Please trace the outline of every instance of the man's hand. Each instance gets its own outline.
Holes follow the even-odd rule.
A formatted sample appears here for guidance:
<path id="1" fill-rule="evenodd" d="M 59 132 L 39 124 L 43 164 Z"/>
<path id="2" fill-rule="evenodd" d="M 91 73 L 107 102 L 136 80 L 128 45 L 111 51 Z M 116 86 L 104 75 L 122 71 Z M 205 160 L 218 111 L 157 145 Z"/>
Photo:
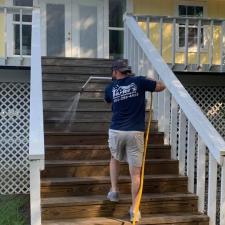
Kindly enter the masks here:
<path id="1" fill-rule="evenodd" d="M 162 81 L 156 81 L 156 85 L 155 92 L 159 92 L 163 91 L 166 87 Z"/>

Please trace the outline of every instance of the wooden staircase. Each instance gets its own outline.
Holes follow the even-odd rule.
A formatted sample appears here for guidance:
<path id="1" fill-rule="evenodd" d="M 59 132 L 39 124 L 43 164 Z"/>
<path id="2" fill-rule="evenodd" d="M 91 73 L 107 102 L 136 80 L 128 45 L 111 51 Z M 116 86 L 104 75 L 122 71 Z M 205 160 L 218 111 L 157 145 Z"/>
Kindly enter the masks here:
<path id="1" fill-rule="evenodd" d="M 111 76 L 111 60 L 100 59 L 42 58 L 43 70 L 43 87 L 45 130 L 46 165 L 42 175 L 41 184 L 42 206 L 42 215 L 43 225 L 121 225 L 129 224 L 128 211 L 131 204 L 130 181 L 127 163 L 122 163 L 119 184 L 121 195 L 120 203 L 110 202 L 105 198 L 110 187 L 109 166 L 110 153 L 107 146 L 107 131 L 110 123 L 111 109 L 103 101 L 104 88 L 109 81 L 92 81 L 81 96 L 76 115 L 76 119 L 69 121 L 73 112 L 69 110 L 73 97 L 81 88 L 90 75 L 103 76 Z M 164 225 L 168 224 L 185 225 L 209 225 L 209 217 L 198 213 L 198 196 L 187 192 L 187 177 L 179 175 L 178 166 L 178 160 L 171 160 L 170 146 L 164 145 L 163 141 L 164 133 L 158 132 L 157 121 L 153 121 L 146 163 L 146 172 L 143 197 L 141 208 L 143 218 L 141 224 L 149 225 L 157 224 Z"/>

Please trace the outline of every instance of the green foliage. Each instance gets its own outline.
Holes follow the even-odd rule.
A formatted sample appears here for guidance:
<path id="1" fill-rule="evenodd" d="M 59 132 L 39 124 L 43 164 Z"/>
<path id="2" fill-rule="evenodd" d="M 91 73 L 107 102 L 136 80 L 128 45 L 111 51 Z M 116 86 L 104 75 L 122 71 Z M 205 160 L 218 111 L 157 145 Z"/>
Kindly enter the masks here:
<path id="1" fill-rule="evenodd" d="M 25 215 L 29 213 L 27 209 L 29 205 L 29 201 L 28 197 L 23 195 L 24 196 L 18 195 L 15 195 L 11 196 L 0 196 L 0 225 L 28 225 L 28 221 L 29 215 Z"/>

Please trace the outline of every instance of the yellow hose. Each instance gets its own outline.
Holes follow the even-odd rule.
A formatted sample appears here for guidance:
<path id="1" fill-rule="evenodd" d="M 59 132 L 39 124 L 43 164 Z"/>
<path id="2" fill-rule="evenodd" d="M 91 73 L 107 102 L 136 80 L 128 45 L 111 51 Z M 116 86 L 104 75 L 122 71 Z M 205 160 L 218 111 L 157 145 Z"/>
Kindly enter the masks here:
<path id="1" fill-rule="evenodd" d="M 136 225 L 136 221 L 140 205 L 142 197 L 143 188 L 144 180 L 145 160 L 148 146 L 149 139 L 149 135 L 151 126 L 152 116 L 152 98 L 153 96 L 151 92 L 151 99 L 149 115 L 148 123 L 146 133 L 144 148 L 142 163 L 141 176 L 141 178 L 139 190 L 135 202 L 136 200 L 134 212 L 134 216 L 132 225 Z"/>

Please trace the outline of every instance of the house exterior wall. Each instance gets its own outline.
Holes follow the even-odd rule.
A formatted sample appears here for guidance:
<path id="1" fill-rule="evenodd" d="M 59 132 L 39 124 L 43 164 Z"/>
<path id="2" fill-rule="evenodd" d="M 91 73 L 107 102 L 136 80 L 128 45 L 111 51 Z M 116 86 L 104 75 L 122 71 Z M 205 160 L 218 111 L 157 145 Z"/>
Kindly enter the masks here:
<path id="1" fill-rule="evenodd" d="M 225 0 L 210 0 L 206 1 L 198 0 L 193 1 L 175 0 L 166 0 L 166 4 L 164 0 L 134 0 L 134 14 L 146 15 L 165 16 L 177 16 L 177 4 L 196 5 L 203 5 L 205 13 L 203 17 L 207 17 L 217 19 L 225 19 Z M 164 24 L 163 29 L 164 34 L 163 37 L 163 58 L 167 61 L 165 62 L 171 63 L 172 55 L 172 45 L 171 47 L 172 40 L 172 24 Z M 213 34 L 214 41 L 213 60 L 213 64 L 220 65 L 220 40 L 221 26 L 215 26 L 214 29 L 214 36 Z M 159 49 L 159 23 L 150 23 L 150 38 L 153 44 Z M 201 52 L 201 64 L 208 64 L 209 60 L 209 55 L 206 47 L 206 50 Z M 176 63 L 184 63 L 185 57 L 184 52 L 176 50 Z M 197 56 L 196 52 L 189 52 L 188 59 L 189 63 L 195 64 L 197 60 Z M 146 23 L 140 23 L 141 27 L 146 30 Z M 207 33 L 208 28 L 206 28 Z"/>
<path id="2" fill-rule="evenodd" d="M 0 56 L 1 58 L 4 54 L 4 18 L 2 13 L 0 13 Z M 0 5 L 3 5 L 5 2 L 5 0 L 0 0 Z"/>

